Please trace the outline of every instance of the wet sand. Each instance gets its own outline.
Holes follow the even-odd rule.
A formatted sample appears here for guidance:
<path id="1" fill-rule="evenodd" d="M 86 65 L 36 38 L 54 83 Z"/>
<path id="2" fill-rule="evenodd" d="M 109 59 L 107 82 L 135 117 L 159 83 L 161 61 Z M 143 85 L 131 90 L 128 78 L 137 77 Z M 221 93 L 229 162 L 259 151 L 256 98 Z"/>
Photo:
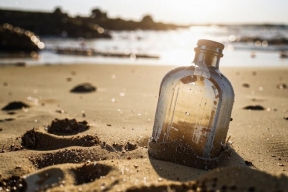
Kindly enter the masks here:
<path id="1" fill-rule="evenodd" d="M 235 93 L 235 100 L 228 135 L 231 135 L 229 152 L 214 170 L 202 170 L 154 159 L 148 156 L 147 148 L 148 140 L 151 135 L 158 96 L 160 82 L 165 73 L 174 67 L 168 66 L 96 65 L 84 65 L 22 66 L 0 66 L 0 73 L 0 147 L 0 189 L 12 188 L 22 191 L 26 187 L 30 192 L 37 188 L 53 191 L 150 191 L 172 190 L 181 191 L 206 189 L 225 191 L 288 191 L 288 68 L 221 68 L 222 73 L 226 75 L 233 85 Z M 23 106 L 18 104 L 19 109 L 6 110 L 8 103 L 15 102 L 22 102 Z M 88 91 L 70 91 L 84 83 L 90 83 L 85 85 Z M 75 123 L 87 122 L 88 127 L 75 128 Z M 50 133 L 49 129 L 53 125 L 52 121 L 60 123 Z"/>

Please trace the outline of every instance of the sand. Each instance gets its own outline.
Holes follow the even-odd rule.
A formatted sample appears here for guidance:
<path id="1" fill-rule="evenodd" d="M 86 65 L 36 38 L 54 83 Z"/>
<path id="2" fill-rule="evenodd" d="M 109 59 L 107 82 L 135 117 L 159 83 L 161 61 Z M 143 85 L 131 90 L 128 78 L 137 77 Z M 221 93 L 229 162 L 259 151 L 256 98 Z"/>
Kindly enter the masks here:
<path id="1" fill-rule="evenodd" d="M 214 170 L 203 170 L 154 159 L 147 154 L 147 142 L 152 133 L 153 124 L 157 101 L 160 82 L 165 73 L 172 69 L 172 66 L 101 65 L 82 65 L 6 66 L 0 66 L 0 108 L 4 108 L 9 103 L 18 101 L 28 105 L 16 110 L 0 110 L 0 117 L 0 191 L 6 189 L 22 191 L 44 190 L 55 191 L 195 191 L 217 191 L 288 191 L 288 68 L 220 68 L 231 82 L 235 91 L 235 100 L 228 135 L 231 135 L 229 153 Z M 66 119 L 72 122 L 87 122 L 89 128 L 74 129 L 72 125 L 58 132 L 48 132 L 53 122 Z M 73 88 L 84 83 L 88 83 L 93 87 L 87 92 L 70 92 Z"/>

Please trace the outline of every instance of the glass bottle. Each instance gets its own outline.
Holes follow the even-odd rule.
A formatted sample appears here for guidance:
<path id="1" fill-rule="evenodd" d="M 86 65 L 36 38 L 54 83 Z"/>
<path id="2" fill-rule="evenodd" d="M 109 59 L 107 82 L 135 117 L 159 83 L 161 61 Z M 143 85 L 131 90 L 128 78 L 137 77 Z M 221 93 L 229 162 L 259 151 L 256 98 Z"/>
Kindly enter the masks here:
<path id="1" fill-rule="evenodd" d="M 197 42 L 195 50 L 195 57 L 191 66 L 185 67 L 179 67 L 167 73 L 164 77 L 161 83 L 152 136 L 149 142 L 148 153 L 155 158 L 198 168 L 206 169 L 215 167 L 219 160 L 219 156 L 225 144 L 234 100 L 234 93 L 233 88 L 229 81 L 219 70 L 219 63 L 224 48 L 223 44 L 213 41 L 202 39 Z"/>

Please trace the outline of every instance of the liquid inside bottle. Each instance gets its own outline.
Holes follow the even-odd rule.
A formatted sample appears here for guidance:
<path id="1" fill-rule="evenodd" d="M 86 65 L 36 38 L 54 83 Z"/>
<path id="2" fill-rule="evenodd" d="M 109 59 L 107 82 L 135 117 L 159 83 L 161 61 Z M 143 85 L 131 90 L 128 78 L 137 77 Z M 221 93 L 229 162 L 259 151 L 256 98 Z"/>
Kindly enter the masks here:
<path id="1" fill-rule="evenodd" d="M 173 70 L 166 74 L 161 83 L 153 131 L 148 150 L 149 154 L 157 158 L 199 168 L 207 168 L 207 166 L 217 163 L 217 158 L 221 152 L 226 138 L 229 125 L 234 98 L 234 91 L 229 81 L 219 70 L 219 63 L 224 45 L 213 41 L 205 40 L 199 40 L 195 49 L 196 54 L 192 65 L 188 67 L 180 67 Z"/>

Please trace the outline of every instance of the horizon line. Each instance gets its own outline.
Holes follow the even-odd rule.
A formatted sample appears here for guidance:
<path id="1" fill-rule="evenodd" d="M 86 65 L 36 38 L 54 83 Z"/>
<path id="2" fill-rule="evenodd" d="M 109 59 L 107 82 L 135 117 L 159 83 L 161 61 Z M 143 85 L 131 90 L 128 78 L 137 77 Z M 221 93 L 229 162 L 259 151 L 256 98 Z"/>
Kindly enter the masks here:
<path id="1" fill-rule="evenodd" d="M 288 26 L 288 21 L 287 23 L 279 22 L 264 22 L 266 21 L 258 22 L 233 22 L 212 22 L 190 23 L 189 24 L 170 22 L 160 21 L 153 21 L 156 23 L 170 24 L 175 25 L 188 27 L 191 26 L 209 26 L 213 25 L 220 26 L 231 26 L 236 25 L 234 26 L 245 25 L 256 25 L 254 26 L 274 25 L 272 26 L 281 25 Z M 53 9 L 51 12 L 48 11 L 50 10 L 45 10 L 39 9 L 39 10 L 22 8 L 18 8 L 6 7 L 0 6 L 0 10 L 9 11 L 14 11 L 33 12 L 48 13 L 53 13 Z M 68 15 L 69 16 L 74 18 L 78 16 L 81 17 L 89 17 L 89 14 L 88 16 L 76 14 L 77 15 L 74 15 L 70 13 L 63 11 L 63 13 Z M 135 19 L 127 19 L 119 17 L 107 17 L 110 19 L 120 18 L 120 19 L 128 21 L 129 20 L 135 21 Z M 54 11 L 57 7 L 58 8 L 62 9 L 62 7 L 60 6 L 55 6 Z M 149 14 L 145 14 L 148 15 L 150 15 L 153 19 L 154 20 L 153 15 Z M 97 8 L 100 10 L 101 10 L 101 8 Z"/>

